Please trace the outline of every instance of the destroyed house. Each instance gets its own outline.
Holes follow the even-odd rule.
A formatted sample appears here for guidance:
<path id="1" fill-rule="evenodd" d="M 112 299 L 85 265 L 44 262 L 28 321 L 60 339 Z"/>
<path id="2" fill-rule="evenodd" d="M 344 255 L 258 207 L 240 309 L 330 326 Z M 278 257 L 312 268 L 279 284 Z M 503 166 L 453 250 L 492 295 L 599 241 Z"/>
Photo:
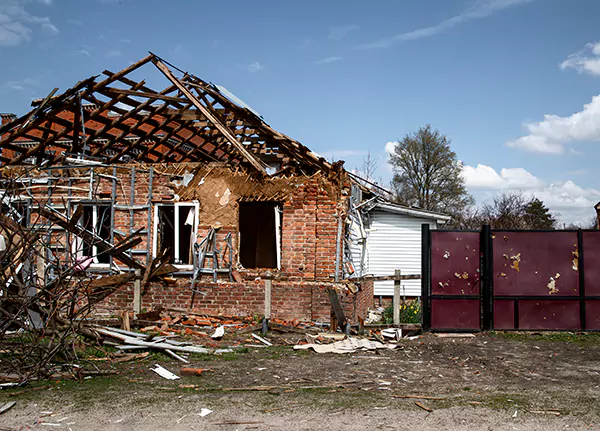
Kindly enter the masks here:
<path id="1" fill-rule="evenodd" d="M 227 90 L 181 70 L 152 54 L 119 72 L 104 71 L 102 75 L 86 79 L 59 95 L 55 89 L 45 99 L 32 102 L 33 110 L 20 117 L 3 114 L 0 130 L 2 217 L 8 217 L 44 236 L 44 262 L 37 262 L 37 277 L 48 277 L 49 270 L 71 262 L 82 277 L 93 277 L 95 285 L 108 289 L 94 309 L 99 316 L 133 308 L 138 311 L 162 308 L 191 308 L 200 313 L 260 316 L 265 309 L 265 284 L 269 280 L 272 316 L 285 319 L 329 320 L 331 311 L 330 296 L 334 290 L 351 321 L 364 317 L 373 297 L 372 282 L 350 283 L 344 279 L 344 233 L 351 182 L 341 163 L 329 163 L 300 143 L 271 128 L 261 117 Z M 148 69 L 169 85 L 161 91 L 152 90 L 143 79 L 133 79 Z"/>

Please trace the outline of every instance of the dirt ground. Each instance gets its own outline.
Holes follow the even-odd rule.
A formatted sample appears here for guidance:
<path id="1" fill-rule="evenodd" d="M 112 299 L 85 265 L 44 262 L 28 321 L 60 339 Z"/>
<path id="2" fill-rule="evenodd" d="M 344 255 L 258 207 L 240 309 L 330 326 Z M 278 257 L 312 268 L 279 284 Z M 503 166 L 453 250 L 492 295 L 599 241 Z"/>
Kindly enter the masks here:
<path id="1" fill-rule="evenodd" d="M 490 333 L 470 339 L 437 337 L 429 333 L 416 340 L 402 340 L 398 350 L 344 354 L 320 354 L 310 351 L 295 351 L 290 347 L 251 348 L 219 356 L 197 355 L 190 358 L 193 366 L 208 369 L 199 377 L 183 377 L 175 381 L 165 380 L 148 369 L 157 362 L 178 375 L 182 363 L 158 353 L 140 361 L 115 365 L 116 376 L 90 378 L 82 381 L 39 382 L 29 388 L 45 388 L 11 396 L 17 389 L 0 391 L 0 402 L 17 401 L 16 406 L 0 417 L 0 429 L 131 430 L 317 430 L 325 428 L 351 430 L 427 430 L 517 430 L 600 429 L 600 338 L 598 334 L 579 335 L 557 334 L 502 334 Z M 407 395 L 436 397 L 441 399 L 398 398 Z M 213 411 L 205 417 L 198 415 L 204 407 Z M 429 412 L 417 406 L 416 401 L 433 411 Z"/>

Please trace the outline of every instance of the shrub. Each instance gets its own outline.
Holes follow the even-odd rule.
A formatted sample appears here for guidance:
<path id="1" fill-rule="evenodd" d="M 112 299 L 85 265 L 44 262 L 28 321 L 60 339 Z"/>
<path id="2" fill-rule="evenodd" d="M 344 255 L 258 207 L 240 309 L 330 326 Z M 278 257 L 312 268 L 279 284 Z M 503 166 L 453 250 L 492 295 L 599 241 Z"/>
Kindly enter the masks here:
<path id="1" fill-rule="evenodd" d="M 400 305 L 400 323 L 421 323 L 422 309 L 421 303 L 415 300 L 415 301 L 402 302 Z M 383 316 L 384 323 L 389 324 L 393 323 L 393 305 L 389 305 L 384 311 Z"/>

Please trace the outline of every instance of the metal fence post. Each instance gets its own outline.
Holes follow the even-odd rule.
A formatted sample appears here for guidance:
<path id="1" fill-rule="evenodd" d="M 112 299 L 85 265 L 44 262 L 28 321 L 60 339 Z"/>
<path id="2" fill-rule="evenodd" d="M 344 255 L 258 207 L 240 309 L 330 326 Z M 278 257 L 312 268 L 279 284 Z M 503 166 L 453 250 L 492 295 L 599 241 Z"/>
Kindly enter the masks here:
<path id="1" fill-rule="evenodd" d="M 492 282 L 493 278 L 492 269 L 493 249 L 492 234 L 490 225 L 483 225 L 480 234 L 480 252 L 481 256 L 480 267 L 480 297 L 481 303 L 480 326 L 482 330 L 487 331 L 493 329 L 493 301 Z"/>
<path id="2" fill-rule="evenodd" d="M 271 317 L 272 288 L 272 274 L 269 272 L 267 272 L 265 282 L 265 288 L 264 311 L 264 318 L 262 324 L 262 334 L 265 335 L 268 331 L 268 324 Z"/>
<path id="3" fill-rule="evenodd" d="M 141 283 L 141 269 L 135 269 L 134 290 L 134 298 L 133 303 L 134 319 L 141 312 L 142 306 Z"/>
<path id="4" fill-rule="evenodd" d="M 580 322 L 581 330 L 587 330 L 587 317 L 586 300 L 585 277 L 584 258 L 583 235 L 583 231 L 580 229 L 578 229 L 578 261 L 579 283 L 580 309 Z"/>
<path id="5" fill-rule="evenodd" d="M 431 276 L 430 269 L 431 232 L 429 224 L 422 224 L 422 236 L 421 275 L 421 287 L 422 309 L 422 329 L 427 332 L 431 326 L 431 319 L 430 308 L 431 304 L 430 297 L 430 284 Z"/>

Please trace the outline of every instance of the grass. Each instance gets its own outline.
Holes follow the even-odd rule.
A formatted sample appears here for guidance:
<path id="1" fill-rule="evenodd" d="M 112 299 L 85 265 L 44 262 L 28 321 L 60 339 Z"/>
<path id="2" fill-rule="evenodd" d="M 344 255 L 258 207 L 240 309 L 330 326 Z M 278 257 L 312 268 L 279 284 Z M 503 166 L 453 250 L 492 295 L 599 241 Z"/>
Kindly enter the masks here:
<path id="1" fill-rule="evenodd" d="M 562 342 L 571 343 L 579 346 L 600 345 L 600 333 L 594 332 L 575 333 L 571 332 L 494 332 L 491 334 L 502 337 L 508 340 L 520 342 Z"/>

